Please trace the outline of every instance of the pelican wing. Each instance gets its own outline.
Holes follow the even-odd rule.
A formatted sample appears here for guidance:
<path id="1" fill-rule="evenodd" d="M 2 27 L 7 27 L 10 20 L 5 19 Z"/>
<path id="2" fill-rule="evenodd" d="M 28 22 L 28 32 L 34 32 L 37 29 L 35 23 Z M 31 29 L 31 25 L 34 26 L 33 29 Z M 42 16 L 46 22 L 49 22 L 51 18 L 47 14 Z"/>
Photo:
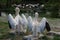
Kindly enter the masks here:
<path id="1" fill-rule="evenodd" d="M 27 26 L 28 22 L 26 17 L 23 13 L 21 16 L 22 16 L 22 25 L 25 33 L 27 30 Z"/>
<path id="2" fill-rule="evenodd" d="M 22 16 L 22 18 L 23 24 L 27 24 L 28 22 L 26 17 L 23 13 Z"/>
<path id="3" fill-rule="evenodd" d="M 37 32 L 43 32 L 45 28 L 46 24 L 46 20 L 47 22 L 46 18 L 42 18 L 41 22 L 40 22 L 37 30 L 39 31 Z"/>
<path id="4" fill-rule="evenodd" d="M 13 29 L 14 27 L 15 29 L 15 27 L 17 24 L 12 15 L 10 13 L 8 16 L 8 21 Z"/>
<path id="5" fill-rule="evenodd" d="M 33 25 L 32 17 L 30 15 L 28 18 L 28 27 L 30 31 L 32 31 Z"/>

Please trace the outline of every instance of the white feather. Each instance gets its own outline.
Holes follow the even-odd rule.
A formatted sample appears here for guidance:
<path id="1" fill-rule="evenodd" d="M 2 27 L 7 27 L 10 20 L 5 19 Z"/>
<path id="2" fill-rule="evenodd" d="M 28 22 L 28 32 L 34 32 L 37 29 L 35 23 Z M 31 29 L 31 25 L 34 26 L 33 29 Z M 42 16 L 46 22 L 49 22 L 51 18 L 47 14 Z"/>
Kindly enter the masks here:
<path id="1" fill-rule="evenodd" d="M 23 31 L 23 28 L 21 24 L 22 23 L 22 19 L 20 15 L 18 15 L 20 14 L 16 15 L 15 20 L 17 22 L 16 31 L 21 32 Z"/>
<path id="2" fill-rule="evenodd" d="M 32 29 L 34 25 L 33 26 L 33 21 L 31 16 L 29 16 L 28 19 L 28 27 L 31 32 L 32 30 Z"/>
<path id="3" fill-rule="evenodd" d="M 43 32 L 45 28 L 46 24 L 46 20 L 47 21 L 45 17 L 43 18 L 42 18 L 41 22 L 40 22 L 37 30 L 39 31 L 37 32 Z"/>
<path id="4" fill-rule="evenodd" d="M 24 30 L 25 33 L 27 31 L 27 27 L 28 23 L 26 16 L 24 14 L 20 15 L 22 16 L 22 23 Z"/>
<path id="5" fill-rule="evenodd" d="M 8 20 L 13 29 L 16 28 L 17 22 L 16 22 L 11 14 L 8 15 Z"/>
<path id="6" fill-rule="evenodd" d="M 27 24 L 28 22 L 26 16 L 23 14 L 21 15 L 22 17 L 23 24 Z"/>

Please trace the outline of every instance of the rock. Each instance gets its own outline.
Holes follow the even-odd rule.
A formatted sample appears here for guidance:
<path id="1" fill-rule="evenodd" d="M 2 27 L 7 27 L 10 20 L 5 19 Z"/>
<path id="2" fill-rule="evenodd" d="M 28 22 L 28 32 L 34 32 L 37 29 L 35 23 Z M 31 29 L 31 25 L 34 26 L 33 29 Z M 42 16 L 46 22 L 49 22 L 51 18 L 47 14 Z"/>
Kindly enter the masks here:
<path id="1" fill-rule="evenodd" d="M 24 35 L 23 40 L 31 40 L 32 39 L 32 35 L 27 35 L 29 36 L 25 36 Z"/>
<path id="2" fill-rule="evenodd" d="M 46 34 L 55 35 L 60 35 L 60 32 L 51 31 Z"/>
<path id="3" fill-rule="evenodd" d="M 42 35 L 41 33 L 39 36 L 40 39 L 40 37 L 44 37 L 43 33 Z"/>
<path id="4" fill-rule="evenodd" d="M 1 12 L 1 16 L 4 17 L 6 17 L 6 13 L 5 12 Z"/>

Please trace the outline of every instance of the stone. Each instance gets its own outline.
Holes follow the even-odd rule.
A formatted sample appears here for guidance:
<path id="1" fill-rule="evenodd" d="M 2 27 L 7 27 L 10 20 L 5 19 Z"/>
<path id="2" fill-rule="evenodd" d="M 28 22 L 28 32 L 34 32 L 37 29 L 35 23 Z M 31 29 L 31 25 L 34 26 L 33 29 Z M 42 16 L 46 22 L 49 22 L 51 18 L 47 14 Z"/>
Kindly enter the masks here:
<path id="1" fill-rule="evenodd" d="M 1 12 L 1 16 L 4 17 L 6 17 L 6 13 L 5 12 Z"/>

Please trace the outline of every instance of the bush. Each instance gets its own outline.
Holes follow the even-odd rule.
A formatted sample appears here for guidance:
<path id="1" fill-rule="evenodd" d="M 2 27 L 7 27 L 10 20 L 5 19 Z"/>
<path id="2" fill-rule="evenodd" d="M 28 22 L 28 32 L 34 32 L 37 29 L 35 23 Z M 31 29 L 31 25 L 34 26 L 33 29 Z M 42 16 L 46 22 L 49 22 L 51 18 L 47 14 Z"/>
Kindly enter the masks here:
<path id="1" fill-rule="evenodd" d="M 52 5 L 51 13 L 51 17 L 56 18 L 58 18 L 59 12 L 59 6 L 57 5 L 53 6 Z"/>

